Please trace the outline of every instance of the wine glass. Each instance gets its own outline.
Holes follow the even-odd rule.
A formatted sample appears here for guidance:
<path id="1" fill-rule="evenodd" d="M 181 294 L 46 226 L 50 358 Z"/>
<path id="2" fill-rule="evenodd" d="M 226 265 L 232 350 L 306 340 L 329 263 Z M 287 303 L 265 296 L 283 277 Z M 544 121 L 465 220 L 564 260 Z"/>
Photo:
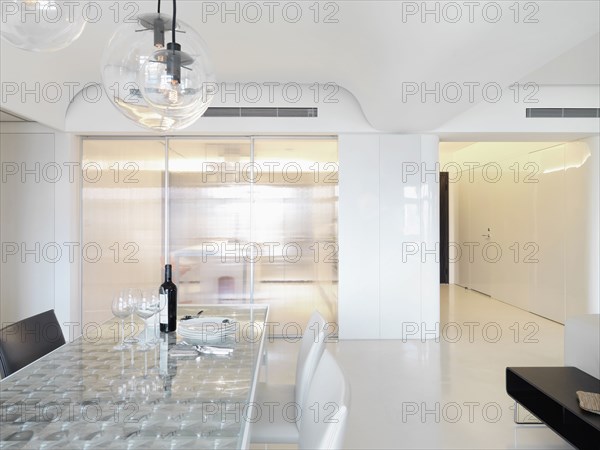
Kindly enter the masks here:
<path id="1" fill-rule="evenodd" d="M 121 336 L 120 343 L 113 348 L 116 350 L 124 350 L 130 347 L 125 343 L 125 327 L 124 322 L 125 318 L 131 315 L 132 311 L 132 304 L 129 300 L 127 296 L 123 292 L 119 292 L 113 297 L 112 306 L 112 311 L 114 315 L 120 319 L 121 323 Z"/>
<path id="2" fill-rule="evenodd" d="M 141 295 L 140 289 L 134 288 L 129 288 L 127 291 L 127 300 L 132 306 L 130 317 L 130 323 L 131 333 L 125 338 L 125 342 L 129 344 L 134 344 L 138 342 L 138 340 L 135 336 L 137 327 L 134 321 L 134 314 L 137 307 L 137 302 Z"/>
<path id="3" fill-rule="evenodd" d="M 139 343 L 138 349 L 142 351 L 148 351 L 151 347 L 149 344 L 150 342 L 148 338 L 148 319 L 154 315 L 157 312 L 152 303 L 152 296 L 144 292 L 143 292 L 137 302 L 137 306 L 135 310 L 136 315 L 142 319 L 144 323 L 144 341 L 141 343 Z"/>

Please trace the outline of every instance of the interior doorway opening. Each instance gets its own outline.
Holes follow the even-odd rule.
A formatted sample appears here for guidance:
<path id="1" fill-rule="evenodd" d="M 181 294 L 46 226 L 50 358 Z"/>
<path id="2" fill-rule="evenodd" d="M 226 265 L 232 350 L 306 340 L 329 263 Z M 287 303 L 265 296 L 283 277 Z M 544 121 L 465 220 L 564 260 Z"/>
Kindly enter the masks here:
<path id="1" fill-rule="evenodd" d="M 448 214 L 449 242 L 448 246 L 449 282 L 484 294 L 560 323 L 571 315 L 596 312 L 597 308 L 598 286 L 596 272 L 598 265 L 598 156 L 597 139 L 586 139 L 568 142 L 449 142 L 440 144 L 440 170 L 448 172 L 449 200 Z"/>

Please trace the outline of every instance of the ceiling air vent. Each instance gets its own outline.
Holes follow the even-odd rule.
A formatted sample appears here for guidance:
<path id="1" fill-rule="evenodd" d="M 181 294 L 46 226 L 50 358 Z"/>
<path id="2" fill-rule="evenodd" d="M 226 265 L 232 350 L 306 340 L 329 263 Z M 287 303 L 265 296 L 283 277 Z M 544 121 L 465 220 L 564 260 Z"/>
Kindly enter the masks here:
<path id="1" fill-rule="evenodd" d="M 526 118 L 596 118 L 600 117 L 600 108 L 526 108 Z"/>
<path id="2" fill-rule="evenodd" d="M 288 107 L 209 107 L 202 117 L 244 117 L 277 118 L 314 118 L 318 117 L 318 108 Z"/>

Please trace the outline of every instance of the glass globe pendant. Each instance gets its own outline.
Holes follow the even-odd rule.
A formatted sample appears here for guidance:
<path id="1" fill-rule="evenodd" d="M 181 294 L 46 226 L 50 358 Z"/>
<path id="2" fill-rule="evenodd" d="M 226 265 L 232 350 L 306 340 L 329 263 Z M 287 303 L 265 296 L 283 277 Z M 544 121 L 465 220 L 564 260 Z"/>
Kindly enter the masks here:
<path id="1" fill-rule="evenodd" d="M 204 74 L 206 80 L 214 80 L 201 39 L 194 30 L 170 17 L 160 13 L 160 1 L 157 13 L 140 15 L 134 23 L 125 23 L 116 30 L 103 54 L 102 63 L 102 79 L 104 88 L 114 106 L 123 114 L 141 126 L 157 131 L 165 131 L 183 129 L 197 120 L 205 112 L 209 102 L 204 105 L 196 103 L 179 104 L 177 108 L 158 108 L 143 95 L 143 85 L 138 82 L 141 73 L 145 73 L 146 62 L 155 60 L 154 52 L 164 52 L 159 58 L 167 60 L 164 53 L 165 32 L 182 33 L 182 42 L 193 51 L 198 62 L 204 61 L 206 64 Z M 212 100 L 211 90 L 205 84 L 206 93 L 203 98 Z M 182 66 L 189 63 L 189 59 L 184 58 Z M 202 73 L 198 71 L 194 75 Z"/>
<path id="2" fill-rule="evenodd" d="M 83 3 L 70 1 L 40 0 L 2 0 L 2 22 L 0 26 L 0 34 L 2 38 L 15 47 L 28 51 L 47 52 L 60 50 L 67 47 L 80 37 L 86 25 L 85 13 Z"/>

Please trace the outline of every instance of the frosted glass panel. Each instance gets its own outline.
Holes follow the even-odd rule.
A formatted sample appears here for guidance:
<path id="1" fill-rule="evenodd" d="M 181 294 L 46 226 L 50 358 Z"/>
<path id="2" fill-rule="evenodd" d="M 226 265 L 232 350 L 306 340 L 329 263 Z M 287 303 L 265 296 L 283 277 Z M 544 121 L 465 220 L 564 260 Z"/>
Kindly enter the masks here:
<path id="1" fill-rule="evenodd" d="M 163 226 L 164 146 L 164 140 L 83 140 L 82 169 L 83 180 L 82 201 L 82 314 L 84 323 L 105 321 L 112 316 L 111 307 L 112 295 L 116 290 L 128 287 L 136 287 L 157 289 L 160 284 L 163 264 Z"/>
<path id="2" fill-rule="evenodd" d="M 252 240 L 261 247 L 260 259 L 256 260 L 254 291 L 254 302 L 271 304 L 270 321 L 282 323 L 280 330 L 285 333 L 283 328 L 287 322 L 295 322 L 304 326 L 313 310 L 318 309 L 329 322 L 337 322 L 338 251 L 337 238 L 338 171 L 337 140 L 328 139 L 255 139 L 254 156 L 257 167 L 254 178 L 252 210 Z"/>
<path id="3" fill-rule="evenodd" d="M 173 278 L 178 287 L 178 302 L 182 304 L 199 303 L 261 303 L 270 305 L 270 321 L 282 323 L 271 331 L 280 335 L 285 323 L 293 322 L 304 325 L 315 308 L 331 322 L 337 322 L 338 247 L 337 243 L 338 163 L 336 139 L 258 139 L 232 138 L 168 138 L 168 174 L 169 258 L 173 266 Z M 164 206 L 163 189 L 165 182 L 164 139 L 113 140 L 87 139 L 83 145 L 84 180 L 83 185 L 83 239 L 89 247 L 89 254 L 83 265 L 83 320 L 102 320 L 110 317 L 110 305 L 113 292 L 124 287 L 158 288 L 164 257 Z"/>
<path id="4" fill-rule="evenodd" d="M 242 253 L 250 239 L 250 200 L 251 190 L 250 183 L 243 172 L 249 165 L 251 153 L 251 143 L 250 139 L 198 140 L 174 139 L 169 141 L 170 231 L 170 251 L 171 261 L 174 266 L 174 281 L 178 286 L 178 303 L 189 303 L 250 302 L 250 262 Z"/>

